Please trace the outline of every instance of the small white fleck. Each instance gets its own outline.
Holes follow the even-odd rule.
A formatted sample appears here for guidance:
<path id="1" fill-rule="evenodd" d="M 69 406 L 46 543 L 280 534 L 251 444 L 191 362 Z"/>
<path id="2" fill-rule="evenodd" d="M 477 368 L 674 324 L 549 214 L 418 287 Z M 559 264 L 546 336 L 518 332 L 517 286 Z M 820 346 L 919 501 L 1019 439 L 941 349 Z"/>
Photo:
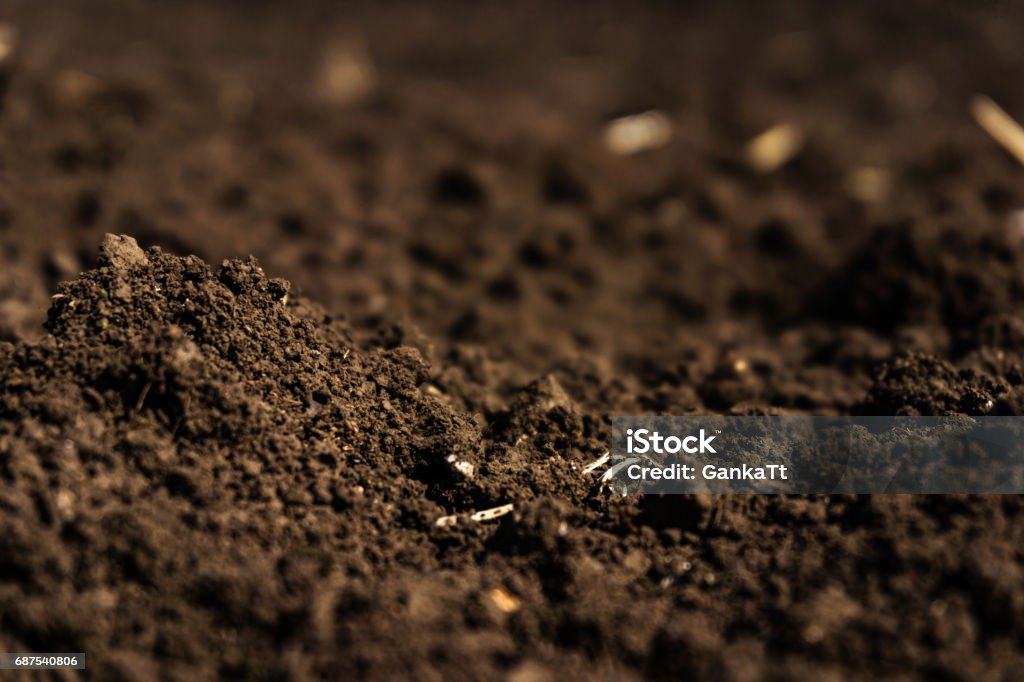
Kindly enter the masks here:
<path id="1" fill-rule="evenodd" d="M 55 503 L 61 515 L 65 518 L 70 518 L 74 515 L 75 497 L 72 493 L 66 490 L 60 490 L 55 497 Z"/>
<path id="2" fill-rule="evenodd" d="M 662 147 L 670 140 L 672 133 L 672 124 L 665 114 L 656 110 L 652 110 L 616 119 L 607 124 L 604 131 L 604 142 L 609 151 L 618 155 L 629 155 Z"/>
<path id="3" fill-rule="evenodd" d="M 449 515 L 438 518 L 434 525 L 440 527 L 448 527 L 452 526 L 456 524 L 458 519 L 456 515 Z"/>
<path id="4" fill-rule="evenodd" d="M 469 462 L 457 459 L 456 455 L 452 454 L 445 458 L 447 462 L 451 464 L 454 469 L 468 478 L 471 478 L 475 472 L 475 467 Z"/>
<path id="5" fill-rule="evenodd" d="M 605 453 L 595 460 L 584 467 L 583 472 L 585 474 L 589 474 L 610 460 L 610 452 L 606 451 Z"/>
<path id="6" fill-rule="evenodd" d="M 478 522 L 483 521 L 492 520 L 500 517 L 512 512 L 514 508 L 514 504 L 508 504 L 485 510 L 479 511 L 470 516 L 471 520 Z"/>
<path id="7" fill-rule="evenodd" d="M 747 144 L 746 155 L 749 165 L 757 171 L 764 173 L 772 172 L 785 164 L 798 154 L 804 145 L 804 132 L 794 124 L 783 123 L 772 127 L 754 138 Z"/>

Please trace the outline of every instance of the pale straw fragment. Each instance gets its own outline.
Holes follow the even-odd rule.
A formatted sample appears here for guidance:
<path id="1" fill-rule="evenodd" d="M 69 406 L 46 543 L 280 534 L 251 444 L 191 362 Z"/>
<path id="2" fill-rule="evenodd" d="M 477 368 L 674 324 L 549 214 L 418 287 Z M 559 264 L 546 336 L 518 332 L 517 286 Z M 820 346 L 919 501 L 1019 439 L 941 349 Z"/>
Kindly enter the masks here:
<path id="1" fill-rule="evenodd" d="M 469 515 L 469 521 L 478 522 L 489 521 L 503 516 L 513 511 L 515 505 L 511 503 L 488 509 L 479 511 Z M 456 525 L 459 519 L 459 515 L 448 515 L 439 518 L 435 522 L 435 527 L 450 527 Z"/>
<path id="2" fill-rule="evenodd" d="M 768 129 L 751 140 L 748 144 L 746 150 L 746 158 L 749 165 L 755 170 L 762 173 L 772 172 L 783 166 L 797 155 L 803 147 L 805 139 L 803 131 L 795 125 L 790 123 L 781 123 Z"/>
<path id="3" fill-rule="evenodd" d="M 1024 166 L 1024 129 L 1003 109 L 990 98 L 984 95 L 977 95 L 971 100 L 970 107 L 972 115 L 977 123 L 995 140 L 1001 145 Z"/>

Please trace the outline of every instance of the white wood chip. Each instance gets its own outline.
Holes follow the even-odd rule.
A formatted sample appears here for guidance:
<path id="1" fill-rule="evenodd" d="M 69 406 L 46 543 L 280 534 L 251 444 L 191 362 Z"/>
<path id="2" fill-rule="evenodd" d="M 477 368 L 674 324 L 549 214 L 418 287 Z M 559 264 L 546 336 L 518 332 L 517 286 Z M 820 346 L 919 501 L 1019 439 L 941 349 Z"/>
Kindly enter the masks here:
<path id="1" fill-rule="evenodd" d="M 515 505 L 510 503 L 505 505 L 500 506 L 489 509 L 476 512 L 470 516 L 471 520 L 478 522 L 492 520 L 505 515 L 513 511 Z"/>

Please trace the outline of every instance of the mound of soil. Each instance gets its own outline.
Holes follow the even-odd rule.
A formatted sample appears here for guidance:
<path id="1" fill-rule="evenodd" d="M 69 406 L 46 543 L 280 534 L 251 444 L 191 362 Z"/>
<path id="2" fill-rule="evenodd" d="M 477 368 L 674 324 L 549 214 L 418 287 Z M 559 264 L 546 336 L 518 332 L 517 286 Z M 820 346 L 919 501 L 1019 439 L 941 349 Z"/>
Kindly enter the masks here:
<path id="1" fill-rule="evenodd" d="M 362 675 L 377 655 L 377 632 L 345 632 L 335 614 L 356 619 L 364 593 L 404 588 L 411 571 L 440 567 L 439 549 L 475 538 L 482 530 L 438 530 L 435 522 L 448 513 L 553 494 L 580 502 L 589 485 L 565 454 L 583 440 L 583 428 L 566 393 L 551 379 L 528 390 L 494 429 L 492 455 L 484 459 L 481 433 L 470 417 L 420 389 L 430 371 L 417 350 L 404 346 L 364 353 L 354 349 L 346 325 L 301 298 L 291 297 L 287 281 L 267 278 L 254 261 L 226 261 L 215 273 L 197 257 L 182 258 L 139 247 L 132 237 L 107 235 L 97 268 L 60 287 L 49 312 L 46 337 L 36 344 L 5 345 L 0 363 L 0 436 L 5 446 L 1 567 L 9 580 L 0 600 L 6 629 L 21 646 L 85 650 L 101 671 L 122 666 L 148 677 L 150 663 L 129 652 L 144 640 L 183 680 L 196 675 L 277 678 L 291 667 L 281 654 L 292 647 L 331 669 Z M 415 661 L 383 658 L 372 673 L 398 672 Z M 362 608 L 394 609 L 375 600 Z"/>
<path id="2" fill-rule="evenodd" d="M 801 667 L 767 653 L 759 641 L 785 619 L 793 636 L 772 642 L 777 649 L 813 652 L 853 664 L 888 621 L 885 612 L 866 612 L 855 597 L 912 599 L 932 614 L 919 584 L 874 585 L 866 572 L 821 581 L 829 551 L 842 552 L 869 566 L 884 560 L 897 576 L 915 568 L 897 557 L 907 525 L 938 523 L 953 504 L 973 510 L 956 533 L 971 533 L 1001 508 L 999 500 L 918 501 L 702 497 L 610 500 L 581 469 L 599 451 L 601 434 L 552 375 L 529 385 L 481 430 L 471 415 L 443 400 L 419 351 L 405 345 L 358 350 L 347 324 L 290 291 L 287 281 L 268 278 L 253 259 L 225 261 L 215 272 L 199 259 L 141 249 L 132 237 L 107 235 L 97 268 L 61 286 L 51 306 L 43 340 L 4 345 L 0 362 L 0 435 L 4 448 L 0 565 L 6 578 L 0 596 L 8 647 L 87 651 L 96 677 L 301 679 L 326 675 L 488 677 L 507 670 L 530 679 L 588 669 L 593 674 L 631 668 L 658 677 L 698 671 L 710 676 L 744 678 L 766 668 L 789 676 Z M 864 408 L 905 413 L 951 413 L 991 405 L 994 389 L 938 360 L 912 355 L 882 370 Z M 964 579 L 1011 632 L 1022 623 L 1024 604 L 987 561 L 964 577 L 955 548 L 945 539 L 926 546 L 933 590 Z M 913 625 L 936 649 L 884 649 L 888 664 L 921 666 L 949 644 L 927 615 Z M 736 551 L 776 566 L 769 585 L 734 570 Z M 516 510 L 492 522 L 469 519 L 476 510 L 508 503 Z M 760 517 L 778 524 L 767 534 Z"/>

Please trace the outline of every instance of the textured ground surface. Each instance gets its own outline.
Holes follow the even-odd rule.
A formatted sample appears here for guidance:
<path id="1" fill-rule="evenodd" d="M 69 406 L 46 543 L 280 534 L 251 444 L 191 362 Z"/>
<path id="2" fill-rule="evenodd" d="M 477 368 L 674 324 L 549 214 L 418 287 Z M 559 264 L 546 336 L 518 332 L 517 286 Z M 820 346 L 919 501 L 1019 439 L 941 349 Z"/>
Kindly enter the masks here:
<path id="1" fill-rule="evenodd" d="M 938 3 L 754 3 L 712 10 L 596 5 L 556 11 L 546 4 L 470 8 L 393 5 L 336 10 L 301 4 L 11 2 L 0 13 L 20 30 L 15 56 L 0 65 L 0 651 L 87 651 L 92 679 L 546 678 L 1013 679 L 1024 662 L 1024 541 L 1019 497 L 701 498 L 610 500 L 581 469 L 608 445 L 609 415 L 635 413 L 1024 414 L 1024 170 L 971 121 L 966 103 L 981 91 L 1024 118 L 1022 16 L 1011 7 Z M 654 108 L 666 114 L 673 130 L 666 145 L 631 157 L 609 152 L 601 132 L 610 118 Z M 751 137 L 782 121 L 800 127 L 807 140 L 797 157 L 770 174 L 749 170 L 743 152 Z M 464 515 L 511 502 L 514 513 L 478 524 Z"/>

